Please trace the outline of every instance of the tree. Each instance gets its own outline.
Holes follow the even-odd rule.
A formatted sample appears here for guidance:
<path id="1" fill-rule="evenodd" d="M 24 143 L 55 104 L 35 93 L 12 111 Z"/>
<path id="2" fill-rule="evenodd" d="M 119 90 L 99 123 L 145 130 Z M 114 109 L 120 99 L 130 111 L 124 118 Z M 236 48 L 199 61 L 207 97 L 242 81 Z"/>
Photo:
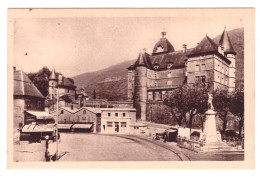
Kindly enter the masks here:
<path id="1" fill-rule="evenodd" d="M 96 92 L 94 88 L 93 95 L 93 99 L 96 99 Z"/>
<path id="2" fill-rule="evenodd" d="M 41 93 L 46 97 L 48 95 L 49 91 L 49 79 L 51 72 L 48 67 L 44 66 L 46 67 L 44 67 L 37 72 L 35 73 L 28 73 L 28 76 L 30 79 Z M 56 72 L 56 75 L 60 75 L 62 73 Z"/>
<path id="3" fill-rule="evenodd" d="M 48 79 L 51 73 L 49 69 L 47 67 L 43 67 L 42 69 L 35 73 L 29 73 L 28 76 L 30 79 L 38 89 L 44 96 L 47 96 L 48 94 L 49 81 Z"/>
<path id="4" fill-rule="evenodd" d="M 239 137 L 241 138 L 242 129 L 244 125 L 244 90 L 241 86 L 241 88 L 236 90 L 231 96 L 231 100 L 230 109 L 231 113 L 239 118 Z"/>
<path id="5" fill-rule="evenodd" d="M 71 103 L 72 102 L 71 95 L 66 94 L 59 97 L 62 99 L 67 103 Z"/>
<path id="6" fill-rule="evenodd" d="M 165 101 L 164 99 L 164 104 L 170 107 L 172 115 L 177 121 L 180 126 L 181 124 L 184 119 L 186 123 L 190 130 L 191 131 L 193 119 L 195 115 L 200 114 L 204 114 L 208 108 L 208 90 L 205 84 L 201 82 L 196 82 L 198 83 L 187 85 L 189 84 L 185 84 L 173 92 L 169 95 L 167 95 Z"/>
<path id="7" fill-rule="evenodd" d="M 163 103 L 170 108 L 171 113 L 174 120 L 175 119 L 177 121 L 179 126 L 181 126 L 184 118 L 185 116 L 185 110 L 181 109 L 179 109 L 181 106 L 180 102 L 182 101 L 179 99 L 183 98 L 181 96 L 177 96 L 177 93 L 180 94 L 181 94 L 181 93 L 177 91 L 177 92 L 176 91 L 174 92 L 173 93 L 169 95 L 165 98 Z M 176 93 L 176 95 L 174 94 Z"/>
<path id="8" fill-rule="evenodd" d="M 231 103 L 231 97 L 228 91 L 222 90 L 218 90 L 213 93 L 213 102 L 212 100 L 214 107 L 215 111 L 217 111 L 217 114 L 220 119 L 223 123 L 222 124 L 222 134 L 224 134 L 226 130 L 228 120 L 227 116 L 229 112 Z"/>

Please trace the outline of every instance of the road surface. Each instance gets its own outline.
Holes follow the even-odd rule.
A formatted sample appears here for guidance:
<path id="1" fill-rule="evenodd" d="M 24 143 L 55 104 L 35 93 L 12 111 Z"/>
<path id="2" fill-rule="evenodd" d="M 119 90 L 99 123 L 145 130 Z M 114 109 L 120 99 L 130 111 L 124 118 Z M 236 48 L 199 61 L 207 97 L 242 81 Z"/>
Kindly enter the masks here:
<path id="1" fill-rule="evenodd" d="M 179 155 L 168 149 L 148 141 L 127 136 L 112 136 L 97 134 L 75 133 L 61 133 L 61 137 L 62 141 L 59 145 L 59 153 L 62 157 L 58 161 L 179 161 L 183 159 Z"/>

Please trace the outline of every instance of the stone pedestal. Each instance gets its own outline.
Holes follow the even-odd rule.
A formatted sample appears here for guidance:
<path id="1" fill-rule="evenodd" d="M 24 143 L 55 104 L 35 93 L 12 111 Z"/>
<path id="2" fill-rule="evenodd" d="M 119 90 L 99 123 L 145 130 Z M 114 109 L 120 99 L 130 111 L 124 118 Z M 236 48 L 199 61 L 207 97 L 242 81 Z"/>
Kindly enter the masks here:
<path id="1" fill-rule="evenodd" d="M 214 110 L 210 109 L 204 114 L 206 114 L 206 118 L 203 135 L 204 139 L 204 145 L 201 149 L 201 151 L 206 152 L 214 152 L 229 151 L 230 149 L 230 147 L 225 143 L 221 141 L 221 137 L 220 140 L 216 129 L 216 113 Z"/>
<path id="2" fill-rule="evenodd" d="M 213 110 L 209 110 L 205 113 L 206 115 L 206 119 L 204 129 L 204 133 L 203 131 L 205 142 L 206 144 L 211 143 L 218 142 L 218 137 L 216 127 L 216 120 L 215 115 L 216 117 L 216 112 Z"/>

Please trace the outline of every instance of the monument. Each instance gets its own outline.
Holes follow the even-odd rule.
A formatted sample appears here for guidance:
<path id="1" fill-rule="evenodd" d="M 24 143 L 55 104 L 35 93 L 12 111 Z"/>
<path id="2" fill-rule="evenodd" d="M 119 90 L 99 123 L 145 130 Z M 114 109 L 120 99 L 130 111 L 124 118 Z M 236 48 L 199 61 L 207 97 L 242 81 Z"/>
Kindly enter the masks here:
<path id="1" fill-rule="evenodd" d="M 209 95 L 208 102 L 208 109 L 205 114 L 206 114 L 206 116 L 204 132 L 203 131 L 205 142 L 206 144 L 214 142 L 218 142 L 218 136 L 216 128 L 216 111 L 215 113 L 214 108 L 212 102 L 213 98 L 212 94 L 207 94 Z"/>
<path id="2" fill-rule="evenodd" d="M 230 149 L 230 148 L 226 143 L 222 142 L 221 137 L 222 136 L 218 136 L 218 134 L 216 126 L 216 113 L 214 110 L 214 108 L 212 102 L 213 98 L 212 94 L 208 94 L 208 109 L 205 114 L 206 114 L 206 118 L 204 126 L 203 138 L 204 144 L 202 148 L 200 149 L 204 152 L 221 151 L 225 151 Z"/>

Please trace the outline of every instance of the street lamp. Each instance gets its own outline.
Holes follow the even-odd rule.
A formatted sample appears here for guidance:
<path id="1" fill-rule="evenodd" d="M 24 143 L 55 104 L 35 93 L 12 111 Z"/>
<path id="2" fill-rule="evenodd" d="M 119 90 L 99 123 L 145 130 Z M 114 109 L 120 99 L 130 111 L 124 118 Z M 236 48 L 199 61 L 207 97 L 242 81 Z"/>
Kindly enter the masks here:
<path id="1" fill-rule="evenodd" d="M 56 89 L 57 95 L 57 114 L 56 129 L 56 137 L 57 147 L 56 156 L 56 160 L 60 159 L 59 158 L 58 148 L 60 146 L 58 145 L 59 143 L 58 128 L 58 124 L 59 114 L 59 99 L 61 96 L 68 95 L 73 95 L 70 93 L 64 93 L 61 95 L 59 95 L 58 85 L 57 87 L 57 91 Z"/>
<path id="2" fill-rule="evenodd" d="M 58 149 L 58 143 L 59 145 L 58 138 L 58 123 L 59 111 L 58 107 L 59 109 L 59 95 L 58 86 L 57 89 L 57 115 L 56 130 L 56 137 L 57 147 L 56 156 L 56 160 L 60 159 L 59 158 Z"/>
<path id="3" fill-rule="evenodd" d="M 152 104 L 150 107 L 151 113 L 150 123 L 151 121 L 152 123 Z"/>

